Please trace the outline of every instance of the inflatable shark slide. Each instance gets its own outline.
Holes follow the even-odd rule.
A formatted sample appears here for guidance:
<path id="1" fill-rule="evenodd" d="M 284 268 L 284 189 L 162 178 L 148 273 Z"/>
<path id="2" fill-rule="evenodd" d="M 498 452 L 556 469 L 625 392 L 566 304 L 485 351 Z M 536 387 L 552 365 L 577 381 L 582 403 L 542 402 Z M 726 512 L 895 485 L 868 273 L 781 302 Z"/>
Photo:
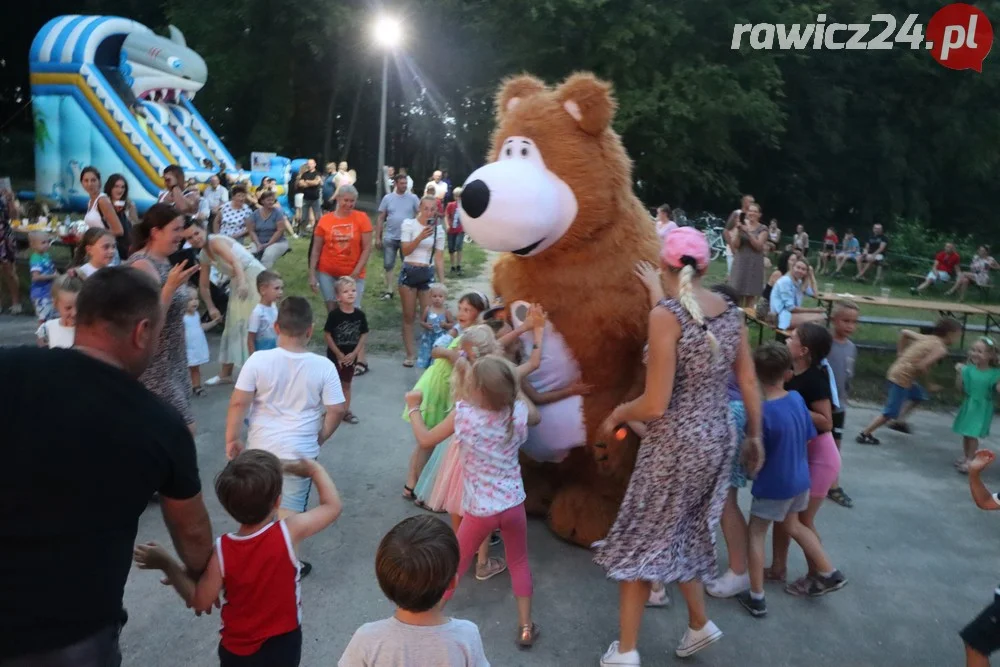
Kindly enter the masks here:
<path id="1" fill-rule="evenodd" d="M 154 203 L 163 187 L 162 170 L 169 164 L 180 164 L 188 177 L 203 183 L 223 166 L 235 177 L 248 175 L 232 171 L 236 161 L 192 103 L 208 77 L 205 61 L 186 45 L 183 33 L 171 25 L 169 38 L 160 36 L 138 22 L 118 17 L 70 15 L 52 19 L 35 35 L 29 58 L 35 129 L 36 198 L 51 200 L 61 209 L 85 210 L 89 199 L 79 184 L 80 169 L 91 164 L 106 178 L 117 171 L 128 179 L 130 194 L 141 212 Z M 268 170 L 248 173 L 255 186 L 265 176 L 273 176 L 282 187 L 288 182 L 290 160 L 275 156 Z"/>

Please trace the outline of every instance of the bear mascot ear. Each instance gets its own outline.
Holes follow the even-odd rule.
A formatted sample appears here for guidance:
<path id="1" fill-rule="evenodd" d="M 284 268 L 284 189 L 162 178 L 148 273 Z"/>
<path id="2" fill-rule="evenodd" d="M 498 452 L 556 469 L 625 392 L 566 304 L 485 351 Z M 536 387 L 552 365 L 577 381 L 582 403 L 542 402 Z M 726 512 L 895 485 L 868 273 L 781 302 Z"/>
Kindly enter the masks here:
<path id="1" fill-rule="evenodd" d="M 546 91 L 546 86 L 542 80 L 527 74 L 523 74 L 509 78 L 502 83 L 496 98 L 496 113 L 498 120 L 514 109 L 519 102 L 525 98 Z"/>
<path id="2" fill-rule="evenodd" d="M 611 84 L 598 79 L 590 73 L 575 73 L 565 80 L 555 91 L 555 95 L 567 113 L 575 119 L 583 131 L 591 135 L 597 135 L 609 126 L 618 105 L 611 94 Z"/>

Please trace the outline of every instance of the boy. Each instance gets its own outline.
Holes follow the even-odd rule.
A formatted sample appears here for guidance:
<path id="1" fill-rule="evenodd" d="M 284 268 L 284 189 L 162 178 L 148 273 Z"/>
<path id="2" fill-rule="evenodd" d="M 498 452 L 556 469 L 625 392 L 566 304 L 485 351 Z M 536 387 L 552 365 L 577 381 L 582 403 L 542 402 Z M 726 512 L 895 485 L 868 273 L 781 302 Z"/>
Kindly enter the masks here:
<path id="1" fill-rule="evenodd" d="M 218 498 L 228 513 L 241 524 L 237 532 L 219 537 L 207 568 L 198 581 L 191 579 L 181 564 L 155 543 L 135 546 L 134 557 L 139 569 L 161 569 L 185 602 L 198 613 L 211 610 L 224 588 L 221 637 L 218 651 L 222 667 L 258 666 L 279 667 L 297 667 L 300 661 L 302 637 L 300 620 L 301 604 L 298 593 L 299 564 L 291 553 L 298 543 L 331 525 L 340 515 L 342 506 L 338 491 L 325 469 L 314 461 L 304 460 L 282 463 L 270 452 L 249 449 L 230 461 L 216 479 L 215 487 Z M 283 473 L 308 477 L 316 484 L 320 505 L 307 512 L 278 520 Z"/>
<path id="2" fill-rule="evenodd" d="M 306 350 L 313 331 L 313 315 L 309 304 L 303 297 L 288 297 L 280 306 L 275 330 L 278 335 L 278 347 L 252 355 L 240 371 L 229 406 L 226 430 L 226 455 L 232 461 L 245 447 L 240 437 L 242 424 L 249 408 L 250 413 L 246 447 L 250 449 L 264 449 L 285 460 L 318 458 L 320 446 L 331 437 L 345 415 L 344 398 L 336 369 L 330 361 Z M 306 510 L 312 483 L 310 479 L 285 474 L 281 492 L 280 519 Z M 302 577 L 311 572 L 311 564 L 302 562 Z"/>
<path id="3" fill-rule="evenodd" d="M 833 340 L 831 349 L 826 360 L 832 371 L 839 399 L 839 405 L 834 407 L 832 415 L 832 434 L 839 451 L 846 417 L 847 402 L 857 354 L 856 345 L 849 339 L 854 332 L 858 323 L 859 309 L 856 302 L 845 300 L 836 303 L 831 314 L 831 321 L 833 329 Z M 853 508 L 853 501 L 840 486 L 838 476 L 828 493 L 828 498 L 846 508 Z"/>
<path id="4" fill-rule="evenodd" d="M 256 281 L 257 290 L 260 296 L 260 302 L 255 306 L 249 319 L 247 340 L 249 355 L 256 351 L 274 349 L 277 345 L 277 336 L 274 327 L 278 314 L 278 309 L 275 303 L 283 297 L 283 281 L 277 273 L 265 270 L 258 275 Z"/>
<path id="5" fill-rule="evenodd" d="M 409 518 L 396 525 L 383 537 L 376 554 L 376 576 L 382 591 L 397 607 L 395 614 L 387 619 L 362 625 L 354 634 L 338 663 L 338 667 L 423 667 L 433 665 L 447 665 L 451 667 L 489 667 L 478 629 L 473 622 L 446 617 L 442 612 L 445 593 L 455 587 L 459 556 L 459 548 L 454 532 L 444 523 L 431 516 L 422 515 Z"/>
<path id="6" fill-rule="evenodd" d="M 810 413 L 800 394 L 784 390 L 784 382 L 790 374 L 793 361 L 786 345 L 772 342 L 758 347 L 754 355 L 754 361 L 764 400 L 762 407 L 764 462 L 752 486 L 753 499 L 750 511 L 748 559 L 751 589 L 736 596 L 743 607 L 754 617 L 762 617 L 767 613 L 763 584 L 766 534 L 772 522 L 780 522 L 791 538 L 800 545 L 808 560 L 816 566 L 817 576 L 809 581 L 803 593 L 814 597 L 838 590 L 848 583 L 846 578 L 830 563 L 815 533 L 799 521 L 798 512 L 805 510 L 809 503 L 810 478 L 806 443 L 817 435 Z"/>
<path id="7" fill-rule="evenodd" d="M 355 280 L 347 276 L 339 278 L 335 286 L 338 308 L 330 311 L 324 328 L 328 359 L 336 364 L 345 399 L 345 422 L 352 425 L 359 423 L 359 419 L 350 411 L 351 385 L 355 372 L 355 365 L 359 356 L 364 354 L 364 348 L 369 330 L 366 316 L 361 309 L 354 306 L 357 288 Z"/>
<path id="8" fill-rule="evenodd" d="M 965 644 L 967 667 L 990 667 L 989 655 L 1000 648 L 1000 628 L 997 623 L 997 618 L 1000 614 L 1000 586 L 994 593 L 993 602 L 961 631 L 960 635 Z M 968 465 L 968 475 L 971 493 L 976 506 L 981 509 L 993 511 L 1000 510 L 1000 495 L 991 493 L 984 484 L 980 476 L 981 472 L 995 461 L 995 454 L 988 450 L 978 450 Z"/>
<path id="9" fill-rule="evenodd" d="M 31 279 L 30 296 L 39 324 L 43 324 L 53 316 L 54 307 L 51 295 L 52 283 L 59 275 L 49 253 L 51 238 L 45 232 L 30 232 L 29 237 L 29 243 L 32 250 L 29 261 L 29 267 Z"/>
<path id="10" fill-rule="evenodd" d="M 896 360 L 890 367 L 886 375 L 889 385 L 888 394 L 883 412 L 856 437 L 856 443 L 870 445 L 881 445 L 880 441 L 871 434 L 889 421 L 894 421 L 890 428 L 906 433 L 911 432 L 904 419 L 919 402 L 928 401 L 928 394 L 915 379 L 927 374 L 932 366 L 948 354 L 948 348 L 960 338 L 961 324 L 952 318 L 942 318 L 935 324 L 932 334 L 926 335 L 904 329 L 900 331 Z M 930 385 L 931 390 L 936 390 L 936 386 Z"/>

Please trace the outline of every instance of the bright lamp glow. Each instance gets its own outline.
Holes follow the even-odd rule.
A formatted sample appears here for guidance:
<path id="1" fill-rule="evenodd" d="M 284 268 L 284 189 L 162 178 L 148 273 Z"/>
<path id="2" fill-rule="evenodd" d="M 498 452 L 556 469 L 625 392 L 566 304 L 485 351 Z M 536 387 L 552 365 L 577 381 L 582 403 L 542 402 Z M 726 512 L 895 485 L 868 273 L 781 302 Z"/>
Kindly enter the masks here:
<path id="1" fill-rule="evenodd" d="M 399 20 L 393 17 L 383 16 L 378 19 L 373 28 L 373 34 L 375 42 L 380 46 L 390 49 L 395 48 L 402 40 L 402 26 Z"/>

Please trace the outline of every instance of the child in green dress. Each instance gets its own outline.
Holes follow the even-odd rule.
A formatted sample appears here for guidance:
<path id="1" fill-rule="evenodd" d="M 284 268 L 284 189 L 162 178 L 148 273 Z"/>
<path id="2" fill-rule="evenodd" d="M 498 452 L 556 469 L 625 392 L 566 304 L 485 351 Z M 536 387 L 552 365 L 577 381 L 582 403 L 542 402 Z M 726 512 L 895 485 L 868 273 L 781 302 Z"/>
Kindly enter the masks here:
<path id="1" fill-rule="evenodd" d="M 956 388 L 964 392 L 964 399 L 954 421 L 953 431 L 963 437 L 963 457 L 955 461 L 955 467 L 960 473 L 967 474 L 969 465 L 979 446 L 979 439 L 988 436 L 994 410 L 993 391 L 1000 391 L 1000 365 L 995 343 L 991 338 L 981 337 L 969 349 L 968 364 L 956 363 Z"/>

